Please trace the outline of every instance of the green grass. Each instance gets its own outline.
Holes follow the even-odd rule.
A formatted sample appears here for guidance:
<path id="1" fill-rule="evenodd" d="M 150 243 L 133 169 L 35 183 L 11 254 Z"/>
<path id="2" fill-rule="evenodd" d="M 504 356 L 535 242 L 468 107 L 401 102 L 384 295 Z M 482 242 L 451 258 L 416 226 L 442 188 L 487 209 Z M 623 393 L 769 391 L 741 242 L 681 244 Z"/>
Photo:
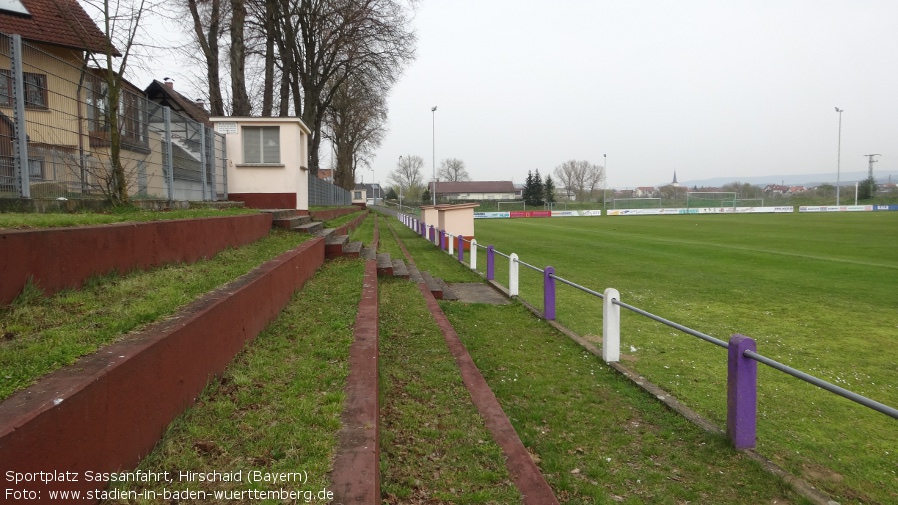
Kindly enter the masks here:
<path id="1" fill-rule="evenodd" d="M 759 353 L 891 406 L 898 406 L 898 371 L 893 343 L 898 337 L 895 315 L 898 293 L 894 288 L 898 272 L 898 212 L 875 213 L 616 217 L 477 221 L 476 237 L 482 245 L 491 243 L 504 253 L 516 252 L 522 260 L 540 267 L 554 265 L 557 275 L 599 291 L 611 286 L 619 290 L 623 301 L 726 341 L 735 332 L 755 338 Z M 893 502 L 898 500 L 898 433 L 896 421 L 761 365 L 759 367 L 758 451 L 846 503 Z M 624 310 L 622 314 L 622 351 L 628 355 L 626 363 L 723 427 L 726 407 L 726 351 Z M 601 301 L 569 287 L 558 285 L 558 320 L 583 335 L 601 335 Z M 521 266 L 521 296 L 542 307 L 542 275 Z M 496 279 L 507 286 L 507 259 L 497 257 Z M 479 270 L 487 268 L 483 250 L 478 257 Z"/>
<path id="2" fill-rule="evenodd" d="M 231 216 L 245 214 L 256 214 L 259 210 L 238 208 L 218 209 L 204 209 L 161 211 L 145 211 L 132 208 L 110 210 L 106 213 L 85 212 L 81 213 L 48 213 L 44 214 L 32 213 L 0 213 L 0 228 L 19 229 L 96 225 L 126 222 L 140 222 L 179 219 L 189 219 L 209 217 Z"/>
<path id="3" fill-rule="evenodd" d="M 732 450 L 722 436 L 707 434 L 675 414 L 561 334 L 540 322 L 520 305 L 498 306 L 443 301 L 441 305 L 508 415 L 518 433 L 562 503 L 805 503 L 780 480 L 769 475 L 742 454 Z M 461 268 L 452 259 L 432 246 L 416 249 L 415 262 L 444 263 L 444 269 Z M 414 241 L 427 242 L 412 235 L 405 244 L 410 247 Z"/>
<path id="4" fill-rule="evenodd" d="M 348 374 L 348 356 L 363 280 L 364 264 L 356 260 L 328 261 L 293 299 L 276 320 L 239 354 L 220 379 L 209 385 L 196 404 L 175 421 L 157 446 L 142 462 L 139 469 L 145 471 L 243 472 L 258 471 L 267 474 L 286 472 L 306 472 L 309 480 L 304 483 L 219 483 L 179 481 L 167 484 L 135 484 L 126 489 L 139 490 L 149 489 L 161 493 L 162 488 L 204 490 L 284 490 L 315 493 L 331 486 L 327 476 L 331 469 L 343 410 L 345 381 Z M 326 503 L 315 496 L 310 500 L 304 495 L 297 503 Z M 232 500 L 201 500 L 222 503 Z"/>
<path id="5" fill-rule="evenodd" d="M 782 481 L 764 472 L 757 464 L 730 447 L 722 436 L 708 434 L 674 413 L 550 326 L 537 323 L 533 315 L 519 304 L 500 306 L 446 302 L 440 303 L 511 420 L 524 445 L 537 456 L 541 470 L 561 503 L 580 504 L 607 503 L 656 504 L 709 503 L 746 504 L 803 502 Z"/>
<path id="6" fill-rule="evenodd" d="M 324 228 L 337 228 L 341 226 L 350 222 L 355 219 L 359 217 L 359 212 L 355 212 L 353 213 L 344 215 L 328 221 L 324 221 Z"/>
<path id="7" fill-rule="evenodd" d="M 350 233 L 350 241 L 359 241 L 366 245 L 370 245 L 373 241 L 374 231 L 374 224 L 377 214 L 373 213 L 370 213 L 357 228 Z"/>
<path id="8" fill-rule="evenodd" d="M 146 271 L 135 271 L 125 275 L 110 274 L 88 280 L 81 290 L 66 290 L 48 298 L 34 295 L 34 290 L 27 289 L 10 307 L 0 308 L 0 381 L 0 399 L 5 399 L 14 392 L 29 386 L 41 376 L 67 365 L 130 332 L 173 313 L 202 294 L 230 281 L 272 258 L 295 247 L 311 237 L 286 231 L 273 231 L 269 237 L 239 248 L 224 250 L 213 258 L 189 264 L 177 264 Z"/>
<path id="9" fill-rule="evenodd" d="M 498 504 L 521 503 L 520 494 L 510 480 L 501 450 L 485 427 L 461 379 L 459 370 L 416 285 L 407 281 L 389 280 L 380 283 L 381 477 L 382 495 L 388 503 L 491 503 Z"/>

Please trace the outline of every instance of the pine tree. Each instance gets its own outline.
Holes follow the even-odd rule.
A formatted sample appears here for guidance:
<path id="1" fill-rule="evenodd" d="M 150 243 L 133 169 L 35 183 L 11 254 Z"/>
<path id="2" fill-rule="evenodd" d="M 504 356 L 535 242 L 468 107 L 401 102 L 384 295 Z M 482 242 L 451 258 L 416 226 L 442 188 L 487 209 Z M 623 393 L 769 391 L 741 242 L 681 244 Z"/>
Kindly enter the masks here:
<path id="1" fill-rule="evenodd" d="M 541 176 L 538 169 L 536 169 L 533 179 L 532 204 L 535 205 L 544 205 L 544 188 Z"/>
<path id="2" fill-rule="evenodd" d="M 545 180 L 543 187 L 544 193 L 544 198 L 545 202 L 550 203 L 556 202 L 555 195 L 555 187 L 554 182 L 551 176 L 552 175 L 548 175 Z"/>
<path id="3" fill-rule="evenodd" d="M 522 192 L 522 198 L 525 204 L 531 204 L 533 188 L 533 176 L 531 171 L 528 172 Z"/>
<path id="4" fill-rule="evenodd" d="M 422 203 L 425 204 L 432 203 L 432 197 L 430 192 L 429 189 L 425 189 L 422 195 Z"/>

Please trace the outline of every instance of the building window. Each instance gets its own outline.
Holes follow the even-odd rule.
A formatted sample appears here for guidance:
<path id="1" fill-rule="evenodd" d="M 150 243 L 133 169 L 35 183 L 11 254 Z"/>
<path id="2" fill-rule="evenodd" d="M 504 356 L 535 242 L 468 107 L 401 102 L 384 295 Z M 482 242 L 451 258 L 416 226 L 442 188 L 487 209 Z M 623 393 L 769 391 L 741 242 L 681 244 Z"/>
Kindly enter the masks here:
<path id="1" fill-rule="evenodd" d="M 45 179 L 44 159 L 40 158 L 41 159 L 28 158 L 29 176 L 30 180 L 41 180 Z"/>
<path id="2" fill-rule="evenodd" d="M 118 121 L 122 148 L 137 151 L 144 151 L 148 146 L 148 119 L 147 102 L 145 98 L 127 89 L 122 89 L 119 96 Z M 104 79 L 95 78 L 88 82 L 87 89 L 86 108 L 92 147 L 101 147 L 108 146 L 110 142 L 110 129 L 108 85 Z"/>
<path id="3" fill-rule="evenodd" d="M 244 157 L 244 163 L 251 164 L 280 164 L 280 126 L 274 126 L 254 127 L 244 126 L 242 130 Z"/>
<path id="4" fill-rule="evenodd" d="M 47 77 L 46 74 L 23 72 L 25 102 L 25 106 L 29 108 L 33 108 L 48 109 Z M 10 70 L 0 70 L 0 106 L 4 106 L 9 107 L 13 106 L 12 95 L 12 90 L 14 86 L 14 82 Z"/>
<path id="5" fill-rule="evenodd" d="M 357 200 L 361 200 L 362 198 L 362 192 L 360 191 L 355 191 L 354 194 L 354 199 Z"/>

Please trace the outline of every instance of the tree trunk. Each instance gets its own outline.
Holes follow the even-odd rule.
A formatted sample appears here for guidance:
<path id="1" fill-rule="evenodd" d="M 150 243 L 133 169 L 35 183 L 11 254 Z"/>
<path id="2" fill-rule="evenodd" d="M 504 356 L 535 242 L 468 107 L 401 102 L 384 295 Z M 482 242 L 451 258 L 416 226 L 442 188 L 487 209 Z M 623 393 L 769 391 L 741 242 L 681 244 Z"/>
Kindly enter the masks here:
<path id="1" fill-rule="evenodd" d="M 224 104 L 221 92 L 220 81 L 220 64 L 218 40 L 218 33 L 220 29 L 220 0 L 211 0 L 210 22 L 208 30 L 204 32 L 197 5 L 197 0 L 188 0 L 188 6 L 193 19 L 195 35 L 206 60 L 209 98 L 211 116 L 224 116 Z"/>
<path id="2" fill-rule="evenodd" d="M 245 71 L 246 52 L 244 38 L 244 33 L 246 12 L 244 0 L 231 0 L 232 16 L 230 31 L 231 40 L 230 63 L 231 68 L 232 110 L 233 116 L 249 116 L 251 112 L 251 106 L 246 88 Z"/>

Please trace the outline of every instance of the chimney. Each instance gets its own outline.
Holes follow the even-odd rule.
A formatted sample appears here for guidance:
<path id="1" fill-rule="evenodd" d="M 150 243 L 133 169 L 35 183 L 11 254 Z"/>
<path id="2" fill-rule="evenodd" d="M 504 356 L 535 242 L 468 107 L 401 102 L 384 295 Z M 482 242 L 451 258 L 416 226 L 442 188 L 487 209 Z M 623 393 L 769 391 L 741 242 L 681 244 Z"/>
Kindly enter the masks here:
<path id="1" fill-rule="evenodd" d="M 169 88 L 174 89 L 174 80 L 169 77 L 165 77 L 163 80 L 164 82 Z"/>

